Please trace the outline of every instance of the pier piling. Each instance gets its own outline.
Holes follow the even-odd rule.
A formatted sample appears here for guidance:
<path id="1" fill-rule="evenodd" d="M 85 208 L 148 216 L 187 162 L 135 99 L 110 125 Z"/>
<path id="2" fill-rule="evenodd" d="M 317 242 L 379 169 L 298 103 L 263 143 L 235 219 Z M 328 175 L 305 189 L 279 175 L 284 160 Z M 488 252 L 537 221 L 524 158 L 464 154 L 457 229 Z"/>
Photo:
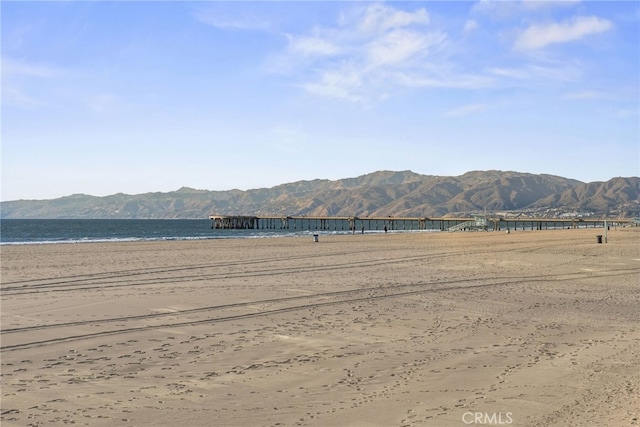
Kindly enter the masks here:
<path id="1" fill-rule="evenodd" d="M 352 232 L 364 230 L 371 231 L 379 231 L 385 229 L 393 231 L 434 230 L 446 231 L 471 230 L 493 230 L 497 231 L 509 228 L 511 230 L 542 230 L 564 228 L 596 228 L 605 227 L 607 223 L 633 224 L 633 219 L 620 219 L 546 218 L 511 218 L 476 216 L 471 218 L 451 217 L 432 218 L 424 217 L 372 217 L 286 216 L 256 216 L 210 215 L 211 229 L 246 230 L 292 230 L 309 231 L 323 230 L 348 231 Z"/>

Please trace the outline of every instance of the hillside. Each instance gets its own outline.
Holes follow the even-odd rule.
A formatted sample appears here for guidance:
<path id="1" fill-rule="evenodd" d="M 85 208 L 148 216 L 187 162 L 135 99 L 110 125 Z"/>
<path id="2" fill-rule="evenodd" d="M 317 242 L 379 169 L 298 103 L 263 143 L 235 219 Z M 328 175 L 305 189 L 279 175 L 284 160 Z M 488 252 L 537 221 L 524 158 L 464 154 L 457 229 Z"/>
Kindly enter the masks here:
<path id="1" fill-rule="evenodd" d="M 575 180 L 552 175 L 497 171 L 475 171 L 452 177 L 444 176 L 421 175 L 410 171 L 380 171 L 353 178 L 326 180 L 299 181 L 268 188 L 246 190 L 212 191 L 184 188 L 168 193 L 150 193 L 134 195 L 118 194 L 102 197 L 78 194 L 51 200 L 27 200 L 0 202 L 1 218 L 206 218 L 211 214 L 255 215 L 390 216 L 428 216 L 465 215 L 486 210 L 493 213 L 511 211 L 535 213 L 540 216 L 555 216 L 570 212 L 574 214 L 623 217 L 638 216 L 640 208 L 640 177 L 614 178 L 605 182 L 585 183 Z"/>

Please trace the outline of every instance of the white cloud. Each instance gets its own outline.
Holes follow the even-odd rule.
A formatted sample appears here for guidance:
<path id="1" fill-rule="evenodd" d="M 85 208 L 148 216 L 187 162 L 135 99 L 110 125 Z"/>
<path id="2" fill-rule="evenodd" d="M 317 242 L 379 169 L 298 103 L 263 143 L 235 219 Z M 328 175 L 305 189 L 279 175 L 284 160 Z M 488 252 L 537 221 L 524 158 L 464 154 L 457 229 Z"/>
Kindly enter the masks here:
<path id="1" fill-rule="evenodd" d="M 342 48 L 330 40 L 315 36 L 307 37 L 294 37 L 290 36 L 290 43 L 289 47 L 291 51 L 297 54 L 313 56 L 330 56 L 338 54 L 342 52 Z"/>
<path id="2" fill-rule="evenodd" d="M 397 28 L 401 28 L 415 24 L 426 25 L 430 23 L 429 15 L 425 9 L 420 9 L 413 13 L 397 10 L 387 6 L 379 4 L 368 6 L 364 12 L 358 25 L 358 29 L 364 33 L 371 33 L 375 34 L 388 31 Z"/>
<path id="3" fill-rule="evenodd" d="M 465 22 L 465 24 L 463 30 L 464 33 L 468 33 L 473 31 L 479 28 L 477 21 L 470 19 Z"/>
<path id="4" fill-rule="evenodd" d="M 357 5 L 339 15 L 335 25 L 314 27 L 303 33 L 285 35 L 289 42 L 286 48 L 267 62 L 270 70 L 292 77 L 295 85 L 314 95 L 364 104 L 379 102 L 407 88 L 440 88 L 469 90 L 516 87 L 526 84 L 532 87 L 579 81 L 583 76 L 582 65 L 571 58 L 553 58 L 540 48 L 552 44 L 578 40 L 588 35 L 608 30 L 612 25 L 609 21 L 594 17 L 580 17 L 565 22 L 531 26 L 520 34 L 515 49 L 528 49 L 527 62 L 504 64 L 500 61 L 494 61 L 495 65 L 487 66 L 488 58 L 477 58 L 462 44 L 469 41 L 468 33 L 480 31 L 480 23 L 471 17 L 465 21 L 460 40 L 455 40 L 439 28 L 433 26 L 428 12 L 422 8 L 412 11 L 400 10 L 390 5 Z M 543 5 L 519 1 L 516 6 L 522 13 L 559 7 L 555 2 Z M 491 3 L 486 7 L 503 7 Z M 484 25 L 482 31 L 488 31 Z"/>
<path id="5" fill-rule="evenodd" d="M 543 65 L 530 64 L 517 68 L 512 68 L 496 67 L 487 69 L 487 73 L 494 76 L 513 80 L 536 81 L 541 82 L 548 81 L 573 82 L 577 81 L 581 78 L 582 74 L 580 67 L 568 64 L 557 64 Z"/>
<path id="6" fill-rule="evenodd" d="M 204 24 L 223 29 L 250 31 L 250 30 L 269 31 L 272 26 L 271 22 L 253 13 L 245 13 L 239 16 L 232 16 L 226 15 L 214 9 L 201 9 L 194 12 L 193 15 L 195 19 Z"/>
<path id="7" fill-rule="evenodd" d="M 406 74 L 422 75 L 431 69 L 431 65 L 445 48 L 448 39 L 445 33 L 429 28 L 429 15 L 425 9 L 408 12 L 384 5 L 377 4 L 364 7 L 358 6 L 340 14 L 335 27 L 315 27 L 307 34 L 286 34 L 289 41 L 286 51 L 269 61 L 270 70 L 297 75 L 300 81 L 297 85 L 315 95 L 363 103 L 387 98 L 390 92 L 407 81 Z"/>
<path id="8" fill-rule="evenodd" d="M 330 98 L 340 99 L 352 102 L 366 101 L 360 93 L 363 85 L 363 75 L 359 70 L 355 69 L 347 63 L 343 63 L 335 70 L 328 69 L 320 71 L 318 79 L 304 83 L 301 86 L 310 93 Z"/>
<path id="9" fill-rule="evenodd" d="M 579 40 L 589 35 L 600 33 L 607 31 L 614 26 L 610 21 L 593 16 L 586 17 L 577 17 L 570 21 L 559 23 L 552 23 L 530 26 L 520 34 L 515 43 L 514 47 L 519 50 L 532 50 L 541 49 L 552 44 L 565 43 Z"/>
<path id="10" fill-rule="evenodd" d="M 400 30 L 394 30 L 374 39 L 366 47 L 368 66 L 379 66 L 403 63 L 416 55 L 424 56 L 428 53 L 428 49 L 431 44 L 428 36 L 422 34 L 414 31 Z"/>
<path id="11" fill-rule="evenodd" d="M 433 70 L 428 73 L 404 72 L 399 72 L 394 75 L 396 81 L 403 86 L 411 87 L 465 89 L 469 89 L 474 90 L 479 89 L 497 87 L 497 80 L 492 76 L 479 74 L 449 73 L 444 70 Z"/>

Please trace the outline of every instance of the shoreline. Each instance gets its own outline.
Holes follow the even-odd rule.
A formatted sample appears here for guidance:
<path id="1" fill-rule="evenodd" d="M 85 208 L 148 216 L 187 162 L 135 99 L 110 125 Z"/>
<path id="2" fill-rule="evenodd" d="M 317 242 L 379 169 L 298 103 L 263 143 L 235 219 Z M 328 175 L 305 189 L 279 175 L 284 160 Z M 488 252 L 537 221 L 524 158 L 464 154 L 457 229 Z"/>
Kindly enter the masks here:
<path id="1" fill-rule="evenodd" d="M 4 242 L 0 241 L 0 245 L 56 244 L 79 243 L 112 243 L 143 242 L 147 241 L 152 242 L 171 241 L 213 240 L 236 239 L 286 238 L 307 237 L 316 234 L 327 236 L 350 236 L 355 234 L 360 235 L 364 234 L 369 235 L 381 235 L 386 233 L 382 230 L 368 230 L 364 233 L 360 232 L 353 233 L 348 231 L 320 230 L 287 231 L 275 230 L 249 230 L 244 234 L 236 233 L 246 230 L 231 230 L 225 235 L 197 236 L 155 237 L 141 237 L 90 239 L 34 241 Z M 445 230 L 394 230 L 386 232 L 389 234 L 438 233 L 449 233 Z M 247 234 L 252 231 L 255 234 Z"/>
<path id="2" fill-rule="evenodd" d="M 316 244 L 309 235 L 276 239 L 221 239 L 94 243 L 90 245 L 8 245 L 2 247 L 2 424 L 10 426 L 34 424 L 119 425 L 211 425 L 211 419 L 224 426 L 274 425 L 343 426 L 467 426 L 483 422 L 519 425 L 637 425 L 640 400 L 640 322 L 637 278 L 640 271 L 639 228 L 609 230 L 609 243 L 597 245 L 595 236 L 603 229 L 498 232 L 418 233 L 322 235 Z"/>
<path id="3" fill-rule="evenodd" d="M 431 234 L 443 234 L 506 233 L 553 232 L 570 230 L 565 228 L 553 228 L 555 229 L 533 230 L 529 229 L 523 230 L 471 230 L 451 232 L 447 230 L 434 229 L 420 230 L 377 230 L 355 231 L 357 232 L 338 230 L 300 230 L 296 231 L 284 230 L 246 230 L 254 234 L 241 234 L 236 232 L 245 230 L 230 230 L 226 235 L 158 237 L 91 238 L 60 240 L 26 241 L 7 242 L 0 240 L 0 246 L 43 245 L 105 243 L 154 242 L 178 241 L 223 240 L 247 239 L 292 238 L 309 237 L 315 235 L 331 237 L 332 236 L 375 235 L 373 236 L 384 235 Z M 603 227 L 595 228 L 569 229 L 577 231 L 605 231 Z M 615 227 L 615 231 L 633 227 Z"/>

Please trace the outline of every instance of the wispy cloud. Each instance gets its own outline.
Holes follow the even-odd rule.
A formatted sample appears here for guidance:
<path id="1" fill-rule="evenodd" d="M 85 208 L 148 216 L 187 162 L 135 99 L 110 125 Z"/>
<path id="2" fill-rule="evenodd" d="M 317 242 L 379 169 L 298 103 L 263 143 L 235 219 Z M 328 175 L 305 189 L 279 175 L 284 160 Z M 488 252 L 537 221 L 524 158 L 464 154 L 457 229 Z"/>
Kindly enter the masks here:
<path id="1" fill-rule="evenodd" d="M 472 13 L 477 14 L 481 14 L 489 16 L 493 19 L 504 20 L 502 19 L 510 20 L 514 18 L 531 15 L 533 13 L 544 13 L 553 9 L 562 9 L 574 7 L 580 4 L 581 0 L 564 0 L 560 1 L 552 0 L 525 0 L 521 1 L 515 0 L 504 1 L 500 0 L 479 0 L 472 8 Z"/>
<path id="2" fill-rule="evenodd" d="M 573 57 L 555 56 L 543 47 L 566 43 L 609 30 L 613 25 L 610 21 L 593 16 L 583 16 L 564 21 L 532 25 L 518 32 L 515 22 L 534 22 L 542 16 L 548 16 L 554 9 L 574 7 L 578 2 L 529 1 L 519 2 L 481 2 L 472 7 L 469 15 L 453 31 L 421 6 L 402 10 L 392 3 L 350 4 L 338 13 L 333 24 L 314 25 L 305 30 L 281 32 L 248 9 L 229 18 L 220 10 L 208 9 L 197 14 L 199 21 L 224 29 L 243 30 L 264 30 L 281 37 L 286 42 L 281 50 L 270 55 L 265 62 L 265 70 L 285 77 L 292 86 L 300 88 L 315 96 L 365 104 L 377 103 L 409 88 L 474 90 L 525 86 L 530 87 L 579 81 L 583 75 L 582 66 Z M 497 40 L 493 50 L 476 51 L 477 40 Z M 487 17 L 503 16 L 504 21 L 492 26 L 485 21 Z"/>
<path id="3" fill-rule="evenodd" d="M 368 102 L 385 99 L 399 86 L 419 86 L 426 78 L 436 58 L 443 59 L 441 53 L 445 48 L 448 38 L 444 32 L 430 28 L 430 14 L 423 8 L 408 12 L 386 5 L 376 4 L 352 8 L 340 14 L 334 26 L 314 27 L 310 34 L 287 34 L 288 48 L 270 61 L 271 69 L 294 75 L 298 80 L 298 86 L 315 95 L 355 102 Z"/>
<path id="4" fill-rule="evenodd" d="M 111 93 L 97 93 L 92 85 L 85 86 L 86 82 L 95 81 L 95 74 L 89 70 L 78 70 L 41 63 L 36 63 L 10 57 L 2 57 L 3 82 L 2 87 L 2 99 L 4 103 L 28 109 L 41 108 L 58 108 L 62 105 L 66 105 L 66 108 L 77 108 L 101 114 L 116 112 L 122 106 L 118 104 L 119 98 Z"/>
<path id="5" fill-rule="evenodd" d="M 4 103 L 15 105 L 25 108 L 29 108 L 41 106 L 45 104 L 40 95 L 32 93 L 24 88 L 31 86 L 24 82 L 32 80 L 50 80 L 67 74 L 64 70 L 49 65 L 34 63 L 10 57 L 3 56 L 1 61 L 2 65 L 3 84 L 2 85 L 2 98 Z"/>
<path id="6" fill-rule="evenodd" d="M 54 77 L 64 73 L 61 69 L 47 65 L 32 63 L 23 60 L 2 56 L 2 72 L 5 77 L 12 77 L 19 76 L 45 78 Z"/>
<path id="7" fill-rule="evenodd" d="M 29 95 L 21 88 L 15 86 L 7 85 L 3 85 L 2 90 L 2 100 L 5 105 L 15 105 L 24 108 L 29 108 L 38 106 L 43 105 L 43 102 L 37 98 L 33 96 Z"/>
<path id="8" fill-rule="evenodd" d="M 454 73 L 456 72 L 447 73 L 447 67 L 437 70 L 433 70 L 427 73 L 401 72 L 396 73 L 395 77 L 398 82 L 404 86 L 417 88 L 421 87 L 426 88 L 467 89 L 472 90 L 497 87 L 499 85 L 497 79 L 491 75 L 464 73 Z"/>
<path id="9" fill-rule="evenodd" d="M 370 42 L 366 47 L 366 59 L 369 67 L 391 66 L 395 64 L 403 64 L 412 58 L 423 57 L 429 54 L 430 48 L 438 45 L 440 41 L 435 37 L 429 37 L 414 31 L 402 30 L 394 30 L 380 36 Z"/>
<path id="10" fill-rule="evenodd" d="M 566 63 L 558 63 L 556 64 L 548 64 L 544 65 L 536 64 L 526 64 L 520 67 L 493 67 L 486 70 L 490 75 L 506 79 L 525 81 L 542 81 L 565 82 L 565 83 L 578 81 L 582 77 L 582 72 L 579 66 Z"/>
<path id="11" fill-rule="evenodd" d="M 602 99 L 607 97 L 606 93 L 600 91 L 588 90 L 581 90 L 583 91 L 570 92 L 562 95 L 562 99 L 569 100 L 597 100 Z"/>
<path id="12" fill-rule="evenodd" d="M 222 29 L 230 30 L 254 31 L 252 30 L 265 31 L 269 31 L 272 27 L 272 23 L 260 15 L 250 12 L 239 15 L 228 15 L 216 9 L 208 8 L 210 9 L 199 9 L 193 12 L 194 18 L 201 23 Z"/>
<path id="13" fill-rule="evenodd" d="M 88 104 L 92 111 L 103 114 L 112 112 L 116 110 L 117 99 L 114 95 L 108 94 L 98 94 L 89 99 Z"/>
<path id="14" fill-rule="evenodd" d="M 339 54 L 343 52 L 343 48 L 331 40 L 317 36 L 301 37 L 295 37 L 289 36 L 290 43 L 289 48 L 291 52 L 304 56 L 331 56 Z"/>
<path id="15" fill-rule="evenodd" d="M 464 33 L 468 33 L 472 32 L 477 29 L 478 29 L 479 26 L 477 21 L 472 19 L 468 19 L 465 23 L 463 30 Z"/>
<path id="16" fill-rule="evenodd" d="M 375 4 L 368 7 L 363 14 L 357 13 L 356 19 L 358 20 L 357 28 L 361 32 L 367 34 L 379 34 L 387 31 L 412 25 L 412 24 L 427 25 L 430 20 L 428 12 L 424 9 L 420 9 L 414 12 L 408 12 L 394 9 L 390 7 L 380 4 Z"/>
<path id="17" fill-rule="evenodd" d="M 318 76 L 298 85 L 310 93 L 324 97 L 331 98 L 340 99 L 352 102 L 368 102 L 367 91 L 364 87 L 366 82 L 367 76 L 363 74 L 362 70 L 346 62 L 341 64 L 334 69 L 324 69 L 318 72 Z"/>
<path id="18" fill-rule="evenodd" d="M 609 21 L 595 16 L 583 16 L 576 17 L 569 21 L 533 25 L 524 30 L 515 41 L 514 47 L 519 50 L 532 50 L 541 49 L 549 45 L 576 41 L 593 34 L 601 33 L 613 28 L 613 24 Z"/>

